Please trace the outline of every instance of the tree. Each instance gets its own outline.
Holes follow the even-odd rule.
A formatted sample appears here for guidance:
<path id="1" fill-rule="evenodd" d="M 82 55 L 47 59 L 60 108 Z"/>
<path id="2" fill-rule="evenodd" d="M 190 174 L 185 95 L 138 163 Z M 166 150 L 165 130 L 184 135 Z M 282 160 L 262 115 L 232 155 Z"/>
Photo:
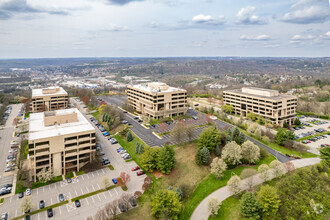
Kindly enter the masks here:
<path id="1" fill-rule="evenodd" d="M 255 176 L 257 173 L 257 171 L 255 169 L 251 168 L 247 168 L 243 170 L 240 176 L 241 179 L 246 179 L 246 184 L 249 190 L 251 190 L 253 186 Z"/>
<path id="2" fill-rule="evenodd" d="M 177 193 L 179 201 L 182 201 L 183 197 L 183 193 L 181 189 L 179 187 L 175 189 L 176 194 Z"/>
<path id="3" fill-rule="evenodd" d="M 268 185 L 263 185 L 260 190 L 257 194 L 257 199 L 260 204 L 262 208 L 263 213 L 267 216 L 271 216 L 276 214 L 280 205 L 281 199 L 280 201 L 279 196 L 276 188 Z"/>
<path id="4" fill-rule="evenodd" d="M 164 189 L 166 190 L 159 190 L 156 194 L 156 195 L 152 197 L 151 208 L 152 206 L 152 215 L 158 218 L 173 219 L 177 219 L 182 207 L 181 203 L 178 198 L 177 194 L 173 191 Z"/>
<path id="5" fill-rule="evenodd" d="M 120 177 L 125 185 L 129 182 L 130 182 L 131 178 L 130 180 L 130 175 L 125 172 L 121 172 L 120 175 Z"/>
<path id="6" fill-rule="evenodd" d="M 51 168 L 47 169 L 48 168 L 42 168 L 42 170 L 37 173 L 37 177 L 40 182 L 45 183 L 49 182 L 53 177 L 53 173 Z"/>
<path id="7" fill-rule="evenodd" d="M 123 193 L 120 198 L 120 200 L 127 208 L 128 209 L 130 205 L 130 201 L 129 200 L 132 196 L 126 193 Z"/>
<path id="8" fill-rule="evenodd" d="M 22 211 L 25 213 L 30 211 L 33 207 L 32 200 L 32 196 L 25 196 L 22 201 L 21 206 Z"/>
<path id="9" fill-rule="evenodd" d="M 221 139 L 221 132 L 216 127 L 212 126 L 209 127 L 204 129 L 203 130 L 198 141 L 198 147 L 201 148 L 205 147 L 209 149 L 209 151 L 212 151 L 216 146 L 216 145 L 220 143 Z"/>
<path id="10" fill-rule="evenodd" d="M 286 172 L 290 172 L 295 170 L 295 167 L 293 163 L 289 161 L 287 162 L 286 162 L 283 164 L 286 170 Z"/>
<path id="11" fill-rule="evenodd" d="M 108 106 L 105 104 L 103 104 L 99 106 L 98 111 L 99 109 L 99 113 L 101 116 L 102 114 L 104 118 L 105 108 Z"/>
<path id="12" fill-rule="evenodd" d="M 210 162 L 210 154 L 209 150 L 205 147 L 204 147 L 200 150 L 202 163 L 204 165 L 208 165 Z"/>
<path id="13" fill-rule="evenodd" d="M 244 133 L 240 132 L 239 133 L 237 137 L 234 137 L 235 142 L 240 145 L 244 143 L 246 140 L 246 135 L 245 137 Z"/>
<path id="14" fill-rule="evenodd" d="M 276 160 L 272 161 L 270 164 L 270 168 L 274 169 L 273 170 L 273 173 L 275 177 L 275 178 L 280 176 L 284 174 L 285 173 L 285 169 L 283 165 L 280 161 Z"/>
<path id="15" fill-rule="evenodd" d="M 262 141 L 263 141 L 267 144 L 271 143 L 270 142 L 270 140 L 268 136 L 264 135 L 263 137 L 262 135 Z"/>
<path id="16" fill-rule="evenodd" d="M 295 136 L 293 132 L 285 129 L 279 129 L 277 133 L 276 132 L 275 141 L 276 143 L 283 146 L 286 140 L 294 140 L 295 138 Z"/>
<path id="17" fill-rule="evenodd" d="M 215 151 L 214 152 L 216 156 L 220 156 L 221 154 L 220 148 L 218 143 L 215 148 Z"/>
<path id="18" fill-rule="evenodd" d="M 243 143 L 241 147 L 242 151 L 242 157 L 246 160 L 247 160 L 249 164 L 254 163 L 255 163 L 259 160 L 260 156 L 260 148 L 256 145 L 250 141 L 248 140 Z"/>
<path id="19" fill-rule="evenodd" d="M 197 165 L 201 166 L 203 163 L 202 162 L 202 158 L 201 151 L 202 150 L 198 149 L 195 156 L 195 161 Z"/>
<path id="20" fill-rule="evenodd" d="M 240 146 L 234 141 L 230 141 L 232 142 L 227 143 L 223 149 L 222 152 L 222 157 L 225 162 L 230 166 L 234 166 L 240 163 L 242 158 L 242 150 Z"/>
<path id="21" fill-rule="evenodd" d="M 105 176 L 102 178 L 102 184 L 104 187 L 105 188 L 111 187 L 109 186 L 111 185 L 110 182 L 109 177 Z"/>
<path id="22" fill-rule="evenodd" d="M 135 150 L 136 154 L 140 154 L 140 145 L 137 141 L 135 145 Z"/>
<path id="23" fill-rule="evenodd" d="M 295 118 L 294 124 L 297 126 L 301 125 L 301 123 L 299 119 L 300 118 Z"/>
<path id="24" fill-rule="evenodd" d="M 248 128 L 247 130 L 248 134 L 252 135 L 252 133 L 253 135 L 257 127 L 255 124 L 251 124 Z"/>
<path id="25" fill-rule="evenodd" d="M 126 138 L 127 142 L 131 142 L 133 140 L 133 136 L 131 132 L 128 132 Z"/>
<path id="26" fill-rule="evenodd" d="M 208 210 L 211 214 L 214 219 L 218 213 L 218 211 L 220 207 L 221 203 L 219 202 L 217 198 L 212 198 L 208 200 Z"/>
<path id="27" fill-rule="evenodd" d="M 269 180 L 270 176 L 270 172 L 269 168 L 270 169 L 268 165 L 264 164 L 263 164 L 261 165 L 260 165 L 258 169 L 258 174 L 259 172 L 260 178 L 261 178 L 265 181 Z"/>
<path id="28" fill-rule="evenodd" d="M 228 105 L 226 104 L 221 107 L 221 108 L 224 112 L 228 113 L 232 113 L 234 111 L 234 107 L 232 105 Z"/>
<path id="29" fill-rule="evenodd" d="M 283 128 L 288 128 L 289 126 L 289 124 L 285 121 L 283 124 Z"/>
<path id="30" fill-rule="evenodd" d="M 193 139 L 196 134 L 196 129 L 192 126 L 194 125 L 190 125 L 186 127 L 186 135 L 189 141 L 193 140 Z"/>
<path id="31" fill-rule="evenodd" d="M 324 147 L 326 148 L 322 148 L 320 151 L 320 158 L 322 159 L 322 163 L 324 163 L 329 166 L 330 166 L 330 147 Z"/>
<path id="32" fill-rule="evenodd" d="M 171 170 L 175 167 L 176 160 L 175 159 L 175 152 L 173 148 L 167 145 L 166 146 L 160 149 L 157 156 L 157 170 L 163 173 L 164 174 L 169 174 Z"/>
<path id="33" fill-rule="evenodd" d="M 145 170 L 149 172 L 153 172 L 156 169 L 157 165 L 157 156 L 159 149 L 160 148 L 154 148 L 146 147 L 144 152 L 141 157 L 141 162 L 142 166 Z"/>
<path id="34" fill-rule="evenodd" d="M 261 135 L 262 137 L 261 132 L 260 128 L 256 128 L 254 132 L 254 134 L 257 139 L 261 139 Z"/>
<path id="35" fill-rule="evenodd" d="M 254 195 L 250 192 L 246 192 L 242 197 L 240 201 L 240 212 L 242 216 L 248 219 L 254 220 L 256 219 L 260 219 L 261 215 L 260 217 L 261 206 L 257 200 L 256 200 Z"/>
<path id="36" fill-rule="evenodd" d="M 220 179 L 224 174 L 223 174 L 226 169 L 227 169 L 227 165 L 226 164 L 223 160 L 224 159 L 220 159 L 217 157 L 215 157 L 212 162 L 211 165 L 211 173 L 212 173 L 218 178 L 216 179 Z"/>
<path id="37" fill-rule="evenodd" d="M 235 175 L 231 177 L 228 182 L 227 185 L 230 191 L 236 196 L 238 195 L 238 194 L 241 190 L 241 180 L 239 176 Z"/>
<path id="38" fill-rule="evenodd" d="M 170 134 L 172 140 L 176 143 L 180 143 L 185 139 L 186 135 L 186 126 L 184 122 L 180 122 L 178 123 L 177 123 L 171 131 Z"/>

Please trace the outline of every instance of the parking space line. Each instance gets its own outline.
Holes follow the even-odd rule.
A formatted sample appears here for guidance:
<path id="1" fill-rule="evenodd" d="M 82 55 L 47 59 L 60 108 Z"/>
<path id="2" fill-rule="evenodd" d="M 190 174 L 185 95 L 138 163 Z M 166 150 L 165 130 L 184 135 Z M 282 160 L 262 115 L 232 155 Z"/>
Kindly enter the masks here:
<path id="1" fill-rule="evenodd" d="M 119 194 L 116 189 L 115 187 L 114 191 L 115 191 L 118 196 Z"/>
<path id="2" fill-rule="evenodd" d="M 94 185 L 92 185 L 93 191 L 95 191 Z"/>
<path id="3" fill-rule="evenodd" d="M 86 197 L 87 206 L 89 206 L 89 203 L 87 198 Z"/>
<path id="4" fill-rule="evenodd" d="M 99 196 L 99 194 L 97 194 L 97 196 L 99 199 L 100 202 L 101 200 Z"/>
<path id="5" fill-rule="evenodd" d="M 61 216 L 61 207 L 59 205 L 59 211 Z"/>
<path id="6" fill-rule="evenodd" d="M 105 172 L 103 168 L 102 171 L 104 175 L 105 173 Z"/>
<path id="7" fill-rule="evenodd" d="M 17 217 L 17 210 L 16 208 L 15 217 Z"/>
<path id="8" fill-rule="evenodd" d="M 69 198 L 71 199 L 72 198 L 71 193 L 70 191 L 69 193 Z"/>
<path id="9" fill-rule="evenodd" d="M 56 182 L 54 185 L 56 190 L 57 188 L 56 184 L 57 184 Z"/>
<path id="10" fill-rule="evenodd" d="M 12 201 L 12 195 L 10 198 L 10 204 Z"/>
<path id="11" fill-rule="evenodd" d="M 110 196 L 111 198 L 112 196 L 112 195 L 110 191 L 110 189 L 108 192 Z"/>
<path id="12" fill-rule="evenodd" d="M 98 170 L 96 170 L 97 175 L 99 175 Z"/>
<path id="13" fill-rule="evenodd" d="M 37 187 L 37 196 L 38 194 L 39 189 Z"/>
<path id="14" fill-rule="evenodd" d="M 53 202 L 51 197 L 51 205 L 53 205 Z"/>
<path id="15" fill-rule="evenodd" d="M 93 172 L 91 173 L 93 178 L 94 178 L 94 173 Z"/>
<path id="16" fill-rule="evenodd" d="M 102 193 L 105 199 L 106 199 L 105 193 L 104 192 Z"/>
<path id="17" fill-rule="evenodd" d="M 88 180 L 89 178 L 89 174 L 87 174 Z"/>
<path id="18" fill-rule="evenodd" d="M 78 195 L 78 194 L 76 190 L 74 190 L 76 195 L 77 197 Z"/>
<path id="19" fill-rule="evenodd" d="M 44 188 L 46 187 L 42 187 L 44 193 Z"/>
<path id="20" fill-rule="evenodd" d="M 49 186 L 49 190 L 51 190 L 50 184 Z"/>
<path id="21" fill-rule="evenodd" d="M 98 189 L 100 189 L 99 183 L 98 185 L 97 183 Z"/>
<path id="22" fill-rule="evenodd" d="M 84 176 L 83 175 L 81 176 L 84 181 Z"/>
<path id="23" fill-rule="evenodd" d="M 84 194 L 82 189 L 81 187 L 81 191 L 82 195 Z"/>
<path id="24" fill-rule="evenodd" d="M 95 201 L 93 197 L 95 196 L 90 197 L 92 198 L 93 202 L 94 204 L 95 202 Z"/>
<path id="25" fill-rule="evenodd" d="M 38 220 L 40 220 L 40 213 L 38 213 Z"/>
<path id="26" fill-rule="evenodd" d="M 88 187 L 86 186 L 87 193 L 89 193 Z"/>

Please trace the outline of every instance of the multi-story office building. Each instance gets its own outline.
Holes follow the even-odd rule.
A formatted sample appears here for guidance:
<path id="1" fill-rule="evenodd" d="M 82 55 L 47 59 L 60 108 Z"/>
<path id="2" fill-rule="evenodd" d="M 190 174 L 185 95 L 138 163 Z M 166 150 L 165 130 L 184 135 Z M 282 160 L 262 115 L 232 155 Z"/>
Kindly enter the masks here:
<path id="1" fill-rule="evenodd" d="M 94 159 L 96 146 L 95 139 L 95 129 L 85 117 L 80 113 L 78 109 L 74 108 L 72 109 L 67 109 L 30 114 L 29 135 L 29 158 L 32 172 L 33 180 L 36 181 L 38 172 L 43 168 L 52 169 L 55 176 L 65 174 L 74 171 L 78 171 L 85 165 Z"/>
<path id="2" fill-rule="evenodd" d="M 290 125 L 294 123 L 294 120 L 296 116 L 297 97 L 289 95 L 280 94 L 278 91 L 266 89 L 249 87 L 240 89 L 228 90 L 223 92 L 224 103 L 228 105 L 232 105 L 234 108 L 234 112 L 236 115 L 240 115 L 244 117 L 249 113 L 254 113 L 263 116 L 265 119 L 273 124 L 279 124 L 283 125 L 284 122 L 286 122 Z"/>
<path id="3" fill-rule="evenodd" d="M 68 95 L 66 91 L 61 87 L 51 87 L 47 88 L 37 89 L 32 89 L 32 100 L 30 108 L 31 108 L 31 112 L 36 113 L 36 112 L 51 111 L 60 109 L 64 109 L 68 107 Z"/>
<path id="4" fill-rule="evenodd" d="M 179 115 L 183 115 L 187 110 L 187 90 L 171 87 L 164 83 L 157 82 L 148 83 L 137 85 L 127 86 L 127 91 L 126 89 L 129 104 L 139 113 L 155 119 L 170 117 Z"/>

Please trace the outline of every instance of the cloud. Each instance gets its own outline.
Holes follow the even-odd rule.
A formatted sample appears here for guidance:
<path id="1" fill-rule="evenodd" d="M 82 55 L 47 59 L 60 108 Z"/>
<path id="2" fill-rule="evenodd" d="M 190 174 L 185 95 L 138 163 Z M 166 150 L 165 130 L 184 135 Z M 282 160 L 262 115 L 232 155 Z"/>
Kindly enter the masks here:
<path id="1" fill-rule="evenodd" d="M 281 20 L 285 22 L 292 23 L 300 24 L 319 23 L 323 23 L 329 20 L 330 19 L 330 15 L 329 2 L 328 4 L 326 0 L 299 0 L 296 4 L 292 5 L 292 6 L 289 12 L 288 12 L 283 15 Z"/>
<path id="2" fill-rule="evenodd" d="M 241 35 L 240 40 L 249 41 L 267 41 L 271 39 L 268 35 L 263 35 L 253 36 Z"/>
<path id="3" fill-rule="evenodd" d="M 128 4 L 132 2 L 140 2 L 145 0 L 107 0 L 110 4 L 117 5 L 124 5 Z"/>
<path id="4" fill-rule="evenodd" d="M 256 15 L 256 7 L 250 6 L 248 6 L 239 10 L 236 16 L 238 20 L 237 19 L 237 23 L 252 25 L 257 25 L 266 24 L 267 22 Z"/>
<path id="5" fill-rule="evenodd" d="M 312 35 L 305 35 L 307 36 L 300 35 L 296 35 L 292 37 L 292 40 L 296 41 L 307 40 L 312 40 L 316 39 L 316 36 Z"/>
<path id="6" fill-rule="evenodd" d="M 217 18 L 211 17 L 213 16 L 200 14 L 198 15 L 197 15 L 192 18 L 192 22 L 196 24 L 206 24 L 217 25 L 224 24 L 225 22 L 225 18 L 224 16 L 220 16 Z"/>
<path id="7" fill-rule="evenodd" d="M 131 30 L 130 28 L 126 26 L 122 26 L 114 24 L 110 24 L 108 28 L 104 29 L 107 31 L 116 32 L 131 31 Z"/>

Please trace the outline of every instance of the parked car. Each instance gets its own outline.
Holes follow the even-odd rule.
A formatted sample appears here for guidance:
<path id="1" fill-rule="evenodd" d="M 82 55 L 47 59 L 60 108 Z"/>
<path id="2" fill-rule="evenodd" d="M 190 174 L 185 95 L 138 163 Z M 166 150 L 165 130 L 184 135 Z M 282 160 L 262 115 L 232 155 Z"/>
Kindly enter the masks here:
<path id="1" fill-rule="evenodd" d="M 143 171 L 138 171 L 137 174 L 137 176 L 144 175 L 146 173 Z"/>
<path id="2" fill-rule="evenodd" d="M 122 150 L 118 153 L 123 154 L 128 152 L 126 150 Z"/>
<path id="3" fill-rule="evenodd" d="M 117 179 L 115 178 L 113 178 L 112 181 L 114 184 L 117 184 Z"/>
<path id="4" fill-rule="evenodd" d="M 122 159 L 126 160 L 130 160 L 132 158 L 129 156 L 130 155 L 126 156 Z"/>
<path id="5" fill-rule="evenodd" d="M 117 150 L 118 153 L 123 150 L 125 150 L 121 147 L 120 146 Z"/>
<path id="6" fill-rule="evenodd" d="M 8 218 L 8 213 L 2 213 L 1 218 L 1 220 L 7 220 Z"/>
<path id="7" fill-rule="evenodd" d="M 123 204 L 125 203 L 119 203 L 118 208 L 119 208 L 121 212 L 126 212 L 127 211 L 127 207 Z"/>
<path id="8" fill-rule="evenodd" d="M 117 144 L 119 142 L 114 138 L 113 137 L 110 141 L 111 144 Z"/>
<path id="9" fill-rule="evenodd" d="M 27 196 L 31 195 L 31 189 L 29 187 L 27 190 L 26 188 L 25 195 Z"/>
<path id="10" fill-rule="evenodd" d="M 45 208 L 45 204 L 44 200 L 41 200 L 39 203 L 39 208 L 41 209 Z"/>
<path id="11" fill-rule="evenodd" d="M 136 171 L 140 169 L 140 167 L 138 166 L 136 166 L 131 169 L 132 171 Z"/>
<path id="12" fill-rule="evenodd" d="M 77 208 L 81 206 L 81 204 L 79 200 L 75 200 L 75 205 Z"/>
<path id="13" fill-rule="evenodd" d="M 67 178 L 67 183 L 72 183 L 72 179 L 71 178 Z"/>
<path id="14" fill-rule="evenodd" d="M 135 207 L 137 204 L 135 197 L 131 197 L 130 196 L 129 201 L 132 207 Z"/>
<path id="15" fill-rule="evenodd" d="M 47 209 L 47 216 L 49 217 L 53 217 L 54 214 L 52 208 L 48 208 L 50 209 Z"/>
<path id="16" fill-rule="evenodd" d="M 106 160 L 103 160 L 102 163 L 103 166 L 110 164 L 110 162 L 107 158 Z"/>
<path id="17" fill-rule="evenodd" d="M 62 202 L 65 200 L 64 195 L 63 194 L 59 194 L 59 201 Z"/>
<path id="18" fill-rule="evenodd" d="M 24 193 L 23 192 L 19 192 L 18 194 L 18 198 L 23 198 L 24 197 Z"/>
<path id="19" fill-rule="evenodd" d="M 123 124 L 127 124 L 129 122 L 127 120 L 123 120 L 122 123 Z"/>
<path id="20" fill-rule="evenodd" d="M 123 158 L 128 155 L 130 154 L 127 153 L 125 153 L 121 155 L 122 157 Z"/>
<path id="21" fill-rule="evenodd" d="M 104 151 L 100 151 L 100 155 L 105 155 L 105 152 Z"/>

